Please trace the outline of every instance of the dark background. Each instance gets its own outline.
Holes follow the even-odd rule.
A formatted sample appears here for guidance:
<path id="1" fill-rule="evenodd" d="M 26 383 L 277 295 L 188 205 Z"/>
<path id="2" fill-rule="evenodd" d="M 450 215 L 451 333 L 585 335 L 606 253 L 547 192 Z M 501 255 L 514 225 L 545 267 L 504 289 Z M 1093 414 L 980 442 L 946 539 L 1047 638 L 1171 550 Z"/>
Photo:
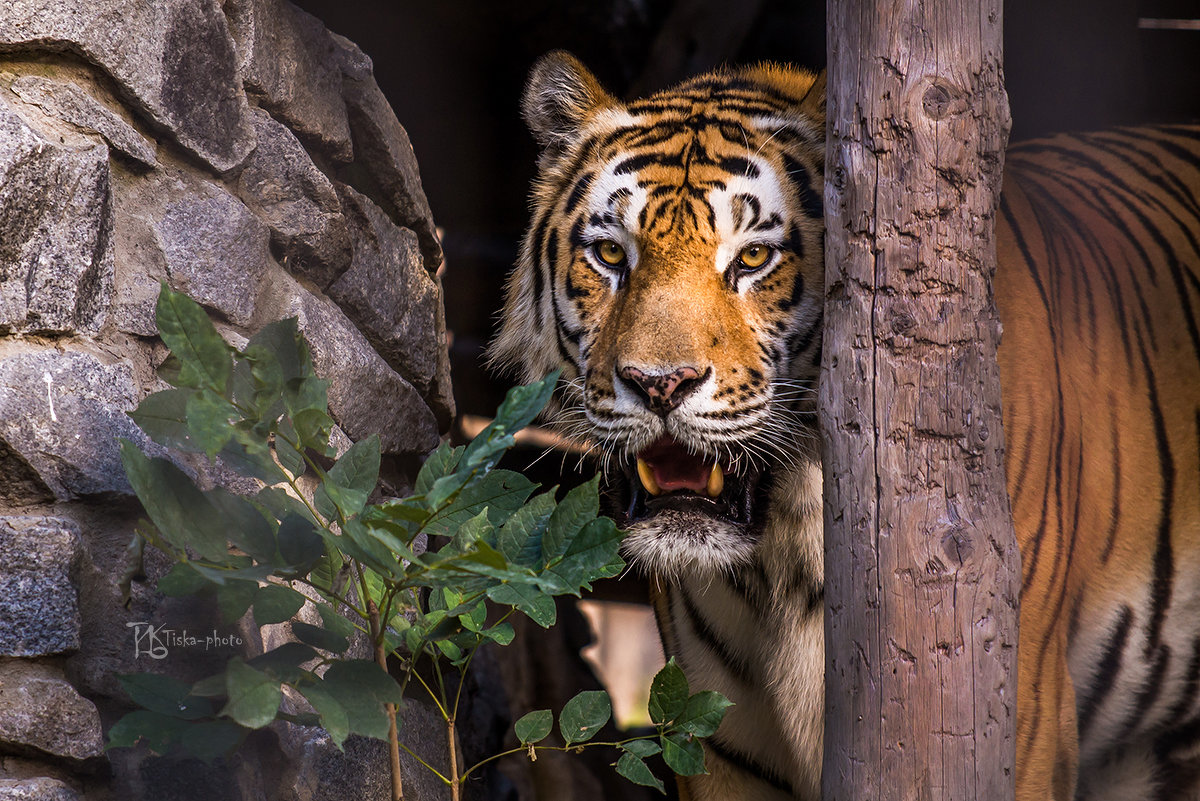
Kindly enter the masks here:
<path id="1" fill-rule="evenodd" d="M 535 158 L 533 143 L 518 115 L 519 99 L 528 68 L 544 51 L 564 47 L 583 59 L 614 94 L 625 97 L 661 87 L 719 63 L 773 59 L 821 69 L 825 62 L 825 4 L 808 0 L 515 0 L 427 2 L 300 0 L 298 4 L 356 43 L 374 60 L 376 77 L 411 137 L 435 220 L 444 230 L 447 325 L 453 331 L 452 362 L 460 412 L 488 416 L 502 396 L 505 382 L 486 375 L 480 355 L 492 332 L 504 277 L 514 261 L 527 214 L 527 195 Z M 1055 132 L 1148 122 L 1200 120 L 1200 31 L 1139 29 L 1138 18 L 1200 18 L 1199 0 L 1009 0 L 1004 4 L 1006 81 L 1013 115 L 1012 141 Z"/>

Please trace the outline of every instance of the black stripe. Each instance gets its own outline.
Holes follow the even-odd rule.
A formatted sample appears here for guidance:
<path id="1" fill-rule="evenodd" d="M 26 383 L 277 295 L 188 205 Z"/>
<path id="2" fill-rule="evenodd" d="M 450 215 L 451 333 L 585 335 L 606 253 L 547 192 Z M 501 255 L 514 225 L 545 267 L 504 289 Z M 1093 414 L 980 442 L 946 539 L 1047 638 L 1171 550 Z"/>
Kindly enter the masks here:
<path id="1" fill-rule="evenodd" d="M 808 169 L 785 151 L 781 156 L 787 178 L 795 188 L 797 198 L 805 215 L 811 219 L 823 221 L 823 198 L 813 190 L 810 175 Z"/>
<path id="2" fill-rule="evenodd" d="M 1108 406 L 1111 429 L 1110 448 L 1110 462 L 1112 466 L 1113 488 L 1111 493 L 1112 503 L 1110 514 L 1110 523 L 1102 553 L 1100 558 L 1101 564 L 1106 564 L 1111 556 L 1115 544 L 1115 540 L 1121 517 L 1121 499 L 1120 495 L 1122 478 L 1121 471 L 1122 461 L 1121 457 L 1119 429 L 1117 415 L 1114 410 L 1118 408 L 1115 396 L 1110 393 Z"/>
<path id="3" fill-rule="evenodd" d="M 1163 689 L 1163 681 L 1170 659 L 1170 647 L 1164 644 L 1159 647 L 1154 657 L 1149 671 L 1137 693 L 1132 708 L 1132 713 L 1123 726 L 1121 735 L 1116 738 L 1118 742 L 1126 741 L 1135 730 L 1150 708 L 1155 702 Z"/>
<path id="4" fill-rule="evenodd" d="M 568 216 L 572 214 L 585 195 L 593 179 L 593 173 L 586 173 L 580 176 L 568 194 L 563 209 L 563 215 Z"/>
<path id="5" fill-rule="evenodd" d="M 1147 635 L 1146 658 L 1150 657 L 1161 641 L 1162 628 L 1171 598 L 1174 573 L 1173 552 L 1171 537 L 1171 526 L 1175 472 L 1170 442 L 1158 396 L 1156 377 L 1139 330 L 1138 338 L 1141 349 L 1146 377 L 1149 409 L 1154 427 L 1162 484 L 1157 540 L 1154 557 L 1154 575 L 1151 590 L 1152 606 Z"/>
<path id="6" fill-rule="evenodd" d="M 1097 672 L 1090 687 L 1076 688 L 1087 692 L 1077 701 L 1080 740 L 1083 740 L 1099 707 L 1112 689 L 1121 666 L 1121 659 L 1128 640 L 1134 614 L 1128 605 L 1122 605 L 1115 630 L 1114 629 L 1097 668 Z"/>
<path id="7" fill-rule="evenodd" d="M 680 586 L 676 588 L 692 629 L 699 640 L 718 658 L 733 677 L 748 685 L 753 685 L 756 679 L 754 670 L 748 662 L 730 649 L 724 639 L 713 630 L 697 607 L 684 587 Z"/>
<path id="8" fill-rule="evenodd" d="M 1194 637 L 1192 643 L 1192 652 L 1185 672 L 1183 692 L 1169 713 L 1166 722 L 1168 727 L 1178 724 L 1191 710 L 1195 703 L 1200 687 L 1200 637 Z"/>

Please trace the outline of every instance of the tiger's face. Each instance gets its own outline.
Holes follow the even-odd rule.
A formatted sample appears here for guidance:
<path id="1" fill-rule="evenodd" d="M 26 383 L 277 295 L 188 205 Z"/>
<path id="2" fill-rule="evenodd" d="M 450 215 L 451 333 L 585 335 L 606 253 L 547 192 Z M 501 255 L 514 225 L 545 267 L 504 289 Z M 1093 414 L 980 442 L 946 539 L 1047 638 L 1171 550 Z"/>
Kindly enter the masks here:
<path id="1" fill-rule="evenodd" d="M 561 51 L 544 57 L 533 71 L 524 101 L 525 116 L 544 148 L 534 192 L 534 212 L 520 261 L 509 283 L 501 332 L 492 348 L 493 360 L 519 366 L 528 380 L 563 367 L 556 417 L 572 434 L 586 436 L 601 450 L 606 492 L 620 523 L 629 529 L 626 555 L 666 574 L 731 566 L 749 558 L 769 519 L 771 491 L 802 458 L 811 458 L 823 291 L 822 182 L 824 87 L 812 74 L 764 66 L 697 79 L 640 101 L 623 104 L 610 97 L 579 62 Z"/>

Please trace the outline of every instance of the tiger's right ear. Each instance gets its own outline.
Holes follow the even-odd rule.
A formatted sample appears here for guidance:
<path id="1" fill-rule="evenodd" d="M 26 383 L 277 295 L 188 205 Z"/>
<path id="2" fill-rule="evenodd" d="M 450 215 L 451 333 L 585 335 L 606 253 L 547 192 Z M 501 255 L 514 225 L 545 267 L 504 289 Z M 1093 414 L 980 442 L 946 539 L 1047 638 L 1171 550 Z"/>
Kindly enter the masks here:
<path id="1" fill-rule="evenodd" d="M 608 94 L 590 71 L 573 55 L 563 50 L 555 50 L 544 55 L 536 63 L 531 71 L 525 90 L 522 103 L 523 116 L 541 146 L 549 150 L 569 143 L 576 135 L 591 112 L 600 107 L 616 105 L 618 101 Z"/>

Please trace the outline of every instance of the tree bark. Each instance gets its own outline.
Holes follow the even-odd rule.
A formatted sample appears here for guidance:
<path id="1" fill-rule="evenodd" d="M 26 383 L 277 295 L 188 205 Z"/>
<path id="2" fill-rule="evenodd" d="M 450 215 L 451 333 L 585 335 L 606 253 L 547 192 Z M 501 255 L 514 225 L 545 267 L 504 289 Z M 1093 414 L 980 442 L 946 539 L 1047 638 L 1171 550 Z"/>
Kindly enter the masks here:
<path id="1" fill-rule="evenodd" d="M 825 801 L 928 799 L 1002 801 L 1013 799 L 1019 563 L 1004 477 L 997 346 L 1000 330 L 990 285 L 995 268 L 994 220 L 1010 118 L 1001 75 L 1001 0 L 940 0 L 935 3 L 829 0 L 829 131 L 826 174 L 826 317 L 820 404 L 825 441 L 826 729 L 823 788 Z"/>

